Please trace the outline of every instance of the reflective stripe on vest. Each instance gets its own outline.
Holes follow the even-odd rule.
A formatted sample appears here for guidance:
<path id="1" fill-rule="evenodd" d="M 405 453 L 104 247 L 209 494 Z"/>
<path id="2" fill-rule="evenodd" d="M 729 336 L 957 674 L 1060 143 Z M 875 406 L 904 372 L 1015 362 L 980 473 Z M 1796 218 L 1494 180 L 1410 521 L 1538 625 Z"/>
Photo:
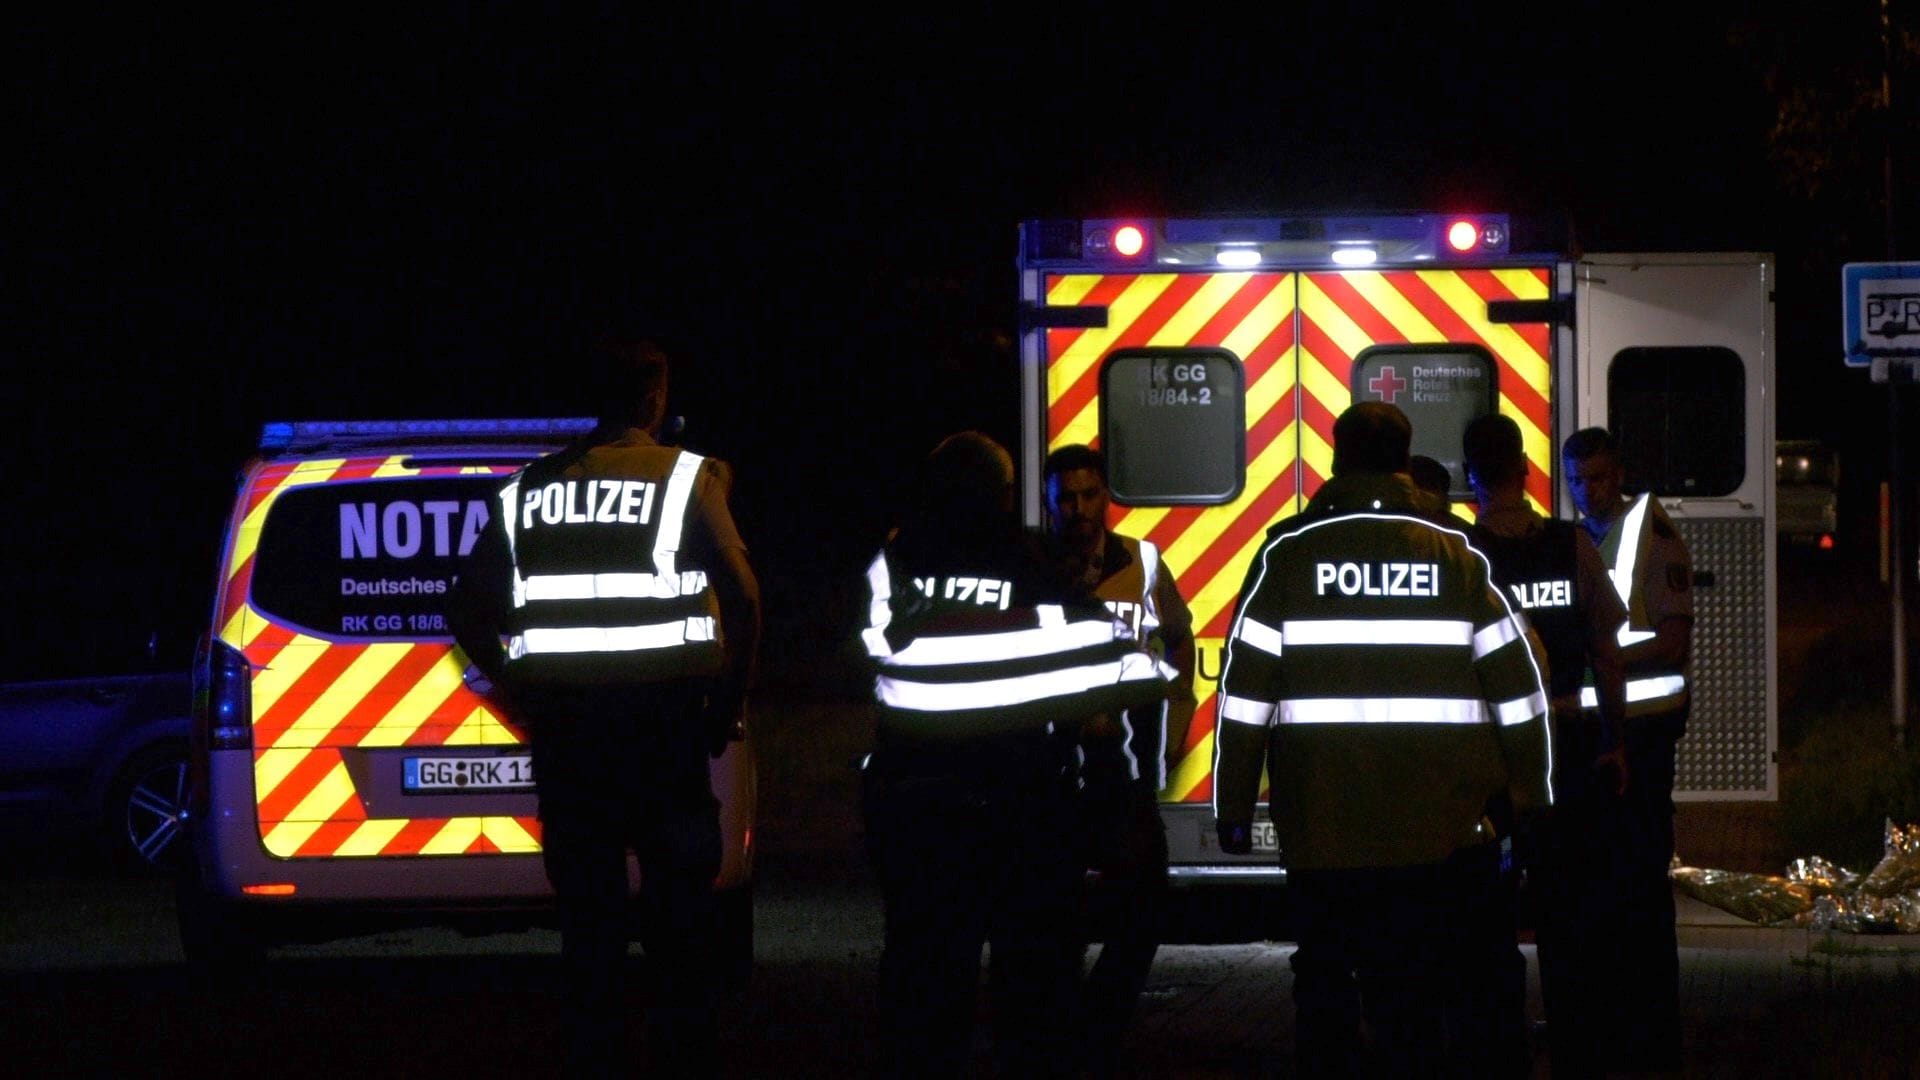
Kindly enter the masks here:
<path id="1" fill-rule="evenodd" d="M 1428 724 L 1461 725 L 1485 724 L 1495 719 L 1502 727 L 1528 722 L 1546 710 L 1545 695 L 1537 692 L 1515 700 L 1498 703 L 1491 712 L 1483 699 L 1407 698 L 1290 699 L 1279 701 L 1276 721 L 1280 724 Z"/>
<path id="2" fill-rule="evenodd" d="M 1651 532 L 1651 493 L 1644 493 L 1636 499 L 1619 525 L 1610 531 L 1604 539 L 1601 552 L 1607 562 L 1610 580 L 1629 613 L 1629 620 L 1618 633 L 1618 643 L 1624 648 L 1655 636 L 1651 629 L 1638 629 L 1649 626 L 1645 597 L 1636 580 L 1640 560 L 1644 559 Z M 1632 543 L 1626 542 L 1626 537 L 1632 537 Z"/>
<path id="3" fill-rule="evenodd" d="M 1388 646 L 1471 646 L 1476 660 L 1525 636 L 1517 613 L 1476 629 L 1466 620 L 1288 620 L 1278 631 L 1249 617 L 1242 619 L 1237 640 L 1276 657 L 1282 655 L 1285 647 L 1377 645 Z"/>
<path id="4" fill-rule="evenodd" d="M 1658 675 L 1627 680 L 1626 689 L 1629 716 L 1663 711 L 1686 700 L 1687 686 L 1684 677 L 1677 675 Z M 1591 686 L 1582 687 L 1580 695 L 1581 705 L 1586 708 L 1598 708 L 1597 690 Z M 1637 711 L 1632 707 L 1638 704 L 1648 706 Z"/>
<path id="5" fill-rule="evenodd" d="M 1155 599 L 1160 561 L 1157 547 L 1148 540 L 1134 540 L 1143 569 L 1142 603 L 1145 611 L 1141 631 L 1143 635 L 1150 635 L 1158 631 L 1161 622 Z"/>
<path id="6" fill-rule="evenodd" d="M 923 632 L 896 647 L 886 635 L 894 627 L 892 574 L 883 551 L 869 567 L 870 623 L 861 635 L 870 655 L 879 662 L 874 684 L 876 699 L 889 708 L 951 718 L 964 729 L 967 713 L 1017 707 L 1035 710 L 1036 716 L 1070 718 L 1159 699 L 1161 683 L 1172 676 L 1172 669 L 1133 645 L 1130 632 L 1100 607 L 1070 612 L 1059 604 L 981 610 L 986 622 L 979 630 Z"/>
<path id="7" fill-rule="evenodd" d="M 1158 551 L 1150 542 L 1117 534 L 1110 534 L 1107 539 L 1108 546 L 1118 546 L 1125 557 L 1125 565 L 1100 580 L 1094 590 L 1096 598 L 1102 601 L 1115 616 L 1127 624 L 1139 642 L 1145 644 L 1160 628 L 1160 618 L 1155 597 L 1160 560 Z"/>
<path id="8" fill-rule="evenodd" d="M 1151 541 L 1112 533 L 1109 538 L 1129 554 L 1130 564 L 1118 573 L 1102 580 L 1096 587 L 1096 596 L 1121 620 L 1135 625 L 1135 641 L 1151 650 L 1161 625 L 1156 596 L 1161 559 L 1157 548 Z M 1166 702 L 1160 702 L 1151 707 L 1126 710 L 1117 716 L 1123 736 L 1118 740 L 1119 755 L 1130 779 L 1142 778 L 1142 758 L 1149 759 L 1148 773 L 1157 788 L 1165 784 Z"/>
<path id="9" fill-rule="evenodd" d="M 523 574 L 520 553 L 520 487 L 523 476 L 517 476 L 499 492 L 508 547 L 514 565 L 513 604 L 516 612 L 540 611 L 541 606 L 607 599 L 675 601 L 675 607 L 710 598 L 710 582 L 704 570 L 678 571 L 677 560 L 687 509 L 703 458 L 681 450 L 676 457 L 665 484 L 651 554 L 652 572 L 626 571 L 549 574 Z M 524 627 L 508 637 L 507 648 L 509 663 L 534 657 L 559 658 L 572 655 L 613 654 L 650 655 L 641 678 L 703 673 L 717 665 L 718 625 L 712 614 L 676 616 L 628 624 Z"/>
<path id="10" fill-rule="evenodd" d="M 1537 692 L 1490 707 L 1481 699 L 1421 698 L 1382 698 L 1289 699 L 1274 703 L 1230 696 L 1222 699 L 1219 715 L 1226 720 L 1258 726 L 1316 724 L 1421 724 L 1465 725 L 1495 722 L 1504 727 L 1527 722 L 1547 711 L 1546 695 Z"/>
<path id="11" fill-rule="evenodd" d="M 1649 554 L 1654 514 L 1651 492 L 1638 496 L 1620 522 L 1606 534 L 1600 551 L 1607 563 L 1610 580 L 1630 615 L 1616 637 L 1622 649 L 1656 637 L 1647 609 L 1647 602 L 1638 580 L 1640 564 Z M 1687 702 L 1690 688 L 1683 672 L 1663 672 L 1628 678 L 1626 688 L 1628 717 L 1660 714 L 1677 709 Z M 1598 708 L 1598 698 L 1590 676 L 1581 692 L 1582 707 Z"/>

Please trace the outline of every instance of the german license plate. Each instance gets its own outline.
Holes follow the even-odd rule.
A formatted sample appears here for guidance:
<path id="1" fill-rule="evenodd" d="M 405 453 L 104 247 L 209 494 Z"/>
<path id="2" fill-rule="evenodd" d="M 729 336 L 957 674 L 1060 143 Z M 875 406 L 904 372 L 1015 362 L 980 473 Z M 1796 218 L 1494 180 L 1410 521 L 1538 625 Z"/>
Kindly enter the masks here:
<path id="1" fill-rule="evenodd" d="M 1251 832 L 1252 852 L 1262 854 L 1276 854 L 1279 849 L 1275 827 L 1271 820 L 1257 820 L 1252 823 Z"/>
<path id="2" fill-rule="evenodd" d="M 485 792 L 521 792 L 534 790 L 531 755 L 521 754 L 484 757 L 408 757 L 403 760 L 403 790 L 410 794 Z"/>

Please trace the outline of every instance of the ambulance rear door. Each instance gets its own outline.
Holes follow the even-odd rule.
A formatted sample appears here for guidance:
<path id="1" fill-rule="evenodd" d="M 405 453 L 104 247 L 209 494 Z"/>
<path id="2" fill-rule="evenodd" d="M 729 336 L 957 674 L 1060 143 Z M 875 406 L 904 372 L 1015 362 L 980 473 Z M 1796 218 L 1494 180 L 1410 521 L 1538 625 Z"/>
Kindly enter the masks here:
<path id="1" fill-rule="evenodd" d="M 1573 326 L 1561 332 L 1573 338 L 1578 392 L 1561 398 L 1562 423 L 1567 432 L 1586 426 L 1606 426 L 1621 442 L 1629 494 L 1651 490 L 1658 496 L 1689 548 L 1695 570 L 1691 713 L 1680 748 L 1674 797 L 1685 800 L 1774 799 L 1777 791 L 1777 678 L 1773 379 L 1774 267 L 1771 255 L 1746 253 L 1590 255 L 1572 267 L 1576 299 Z M 1563 516 L 1573 515 L 1562 489 Z"/>
<path id="2" fill-rule="evenodd" d="M 1468 497 L 1459 455 L 1461 432 L 1473 417 L 1497 410 L 1519 421 L 1531 465 L 1529 493 L 1542 508 L 1550 505 L 1553 479 L 1551 325 L 1492 318 L 1498 306 L 1525 311 L 1550 301 L 1555 259 L 1506 252 L 1506 218 L 1492 214 L 1467 223 L 1463 247 L 1450 247 L 1443 237 L 1461 221 L 1429 214 L 1345 218 L 1034 222 L 1023 228 L 1022 272 L 1025 514 L 1031 525 L 1046 521 L 1039 470 L 1046 452 L 1072 442 L 1101 447 L 1108 459 L 1113 531 L 1155 542 L 1193 612 L 1196 642 L 1196 712 L 1163 794 L 1175 877 L 1247 874 L 1253 869 L 1216 850 L 1210 811 L 1217 692 L 1229 622 L 1245 574 L 1274 522 L 1298 512 L 1332 472 L 1332 422 L 1356 399 L 1386 400 L 1408 412 L 1415 429 L 1414 448 L 1447 464 L 1458 501 Z M 1272 832 L 1260 821 L 1253 861 L 1272 866 Z"/>

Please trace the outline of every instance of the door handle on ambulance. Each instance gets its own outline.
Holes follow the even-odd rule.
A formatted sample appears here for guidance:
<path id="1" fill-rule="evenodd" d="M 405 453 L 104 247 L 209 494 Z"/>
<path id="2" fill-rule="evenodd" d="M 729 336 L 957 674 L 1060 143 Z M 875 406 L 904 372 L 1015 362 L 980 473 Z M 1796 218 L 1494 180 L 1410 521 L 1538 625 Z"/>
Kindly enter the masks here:
<path id="1" fill-rule="evenodd" d="M 1020 305 L 1019 318 L 1023 331 L 1048 328 L 1075 328 L 1098 329 L 1108 327 L 1108 308 L 1104 305 L 1039 305 L 1028 303 Z"/>
<path id="2" fill-rule="evenodd" d="M 1694 506 L 1731 505 L 1743 511 L 1751 511 L 1756 509 L 1755 504 L 1747 500 L 1731 497 L 1678 497 L 1669 499 L 1663 497 L 1662 504 L 1671 510 L 1677 510 L 1684 514 L 1689 507 Z"/>

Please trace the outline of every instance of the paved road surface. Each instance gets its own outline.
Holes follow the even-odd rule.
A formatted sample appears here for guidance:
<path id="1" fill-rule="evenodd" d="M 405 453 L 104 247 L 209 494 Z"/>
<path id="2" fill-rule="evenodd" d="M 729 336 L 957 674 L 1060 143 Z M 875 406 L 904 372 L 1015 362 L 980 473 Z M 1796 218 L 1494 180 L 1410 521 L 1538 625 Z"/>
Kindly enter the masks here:
<path id="1" fill-rule="evenodd" d="M 548 1052 L 556 1025 L 556 937 L 541 931 L 473 939 L 438 931 L 413 931 L 285 950 L 245 982 L 210 984 L 183 966 L 174 937 L 170 891 L 163 881 L 116 875 L 64 854 L 70 843 L 57 836 L 34 842 L 0 833 L 0 1076 L 416 1077 L 552 1076 Z M 852 809 L 851 763 L 866 737 L 844 709 L 823 706 L 793 712 L 762 746 L 786 745 L 788 767 L 764 787 L 758 887 L 759 966 L 754 983 L 729 1004 L 726 1072 L 733 1076 L 860 1076 L 872 1071 L 874 978 L 881 928 L 878 900 L 863 864 Z M 1683 897 L 1680 926 L 1690 1076 L 1919 1077 L 1920 938 L 1829 935 L 1757 927 Z M 1124 1057 L 1141 1077 L 1268 1077 L 1286 1075 L 1292 1036 L 1287 945 L 1265 943 L 1164 949 Z M 1681 851 L 1698 865 L 1777 872 L 1783 855 L 1765 807 L 1695 806 L 1681 808 Z M 1783 588 L 1783 667 L 1797 662 L 1827 633 L 1876 610 L 1873 589 L 1837 572 Z"/>
<path id="2" fill-rule="evenodd" d="M 172 936 L 171 903 L 165 883 L 54 864 L 0 882 L 0 1043 L 13 1076 L 551 1076 L 546 1050 L 555 1028 L 555 935 L 543 931 L 470 939 L 439 931 L 410 931 L 286 949 L 244 985 L 208 985 L 183 966 Z M 1920 1001 L 1920 938 L 1850 936 L 1758 928 L 1682 897 L 1681 937 L 1691 1076 L 1920 1076 L 1920 1027 L 1911 1023 L 1912 1002 Z M 730 1002 L 727 1071 L 732 1076 L 860 1076 L 872 1071 L 874 970 L 880 939 L 879 904 L 852 840 L 833 840 L 835 808 L 825 807 L 807 829 L 771 832 L 762 853 L 759 918 L 760 964 L 753 986 Z M 1164 949 L 1125 1056 L 1139 1077 L 1271 1077 L 1287 1075 L 1292 1035 L 1287 944 L 1259 944 Z"/>

